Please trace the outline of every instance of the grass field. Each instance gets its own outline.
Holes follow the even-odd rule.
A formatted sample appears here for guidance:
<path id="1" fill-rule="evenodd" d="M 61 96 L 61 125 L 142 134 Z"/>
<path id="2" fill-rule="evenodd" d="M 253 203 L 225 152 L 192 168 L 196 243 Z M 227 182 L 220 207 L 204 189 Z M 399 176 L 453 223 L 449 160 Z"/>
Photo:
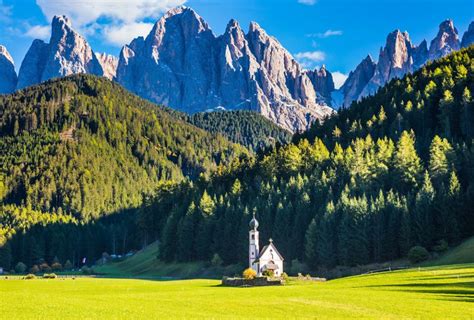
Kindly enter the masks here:
<path id="1" fill-rule="evenodd" d="M 0 279 L 0 317 L 4 319 L 32 319 L 99 318 L 103 319 L 170 318 L 344 318 L 401 319 L 474 319 L 474 264 L 467 264 L 367 275 L 340 279 L 324 283 L 304 282 L 294 282 L 289 285 L 279 287 L 231 288 L 219 286 L 219 280 L 205 280 L 156 281 L 148 280 L 87 278 L 76 279 L 28 280 Z"/>

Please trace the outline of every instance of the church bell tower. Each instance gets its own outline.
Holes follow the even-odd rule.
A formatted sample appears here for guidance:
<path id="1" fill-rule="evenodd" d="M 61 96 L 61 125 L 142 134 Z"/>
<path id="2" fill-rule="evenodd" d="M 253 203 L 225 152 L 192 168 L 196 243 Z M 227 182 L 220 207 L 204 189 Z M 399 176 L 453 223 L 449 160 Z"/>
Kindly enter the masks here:
<path id="1" fill-rule="evenodd" d="M 249 232 L 249 268 L 250 268 L 257 272 L 258 275 L 259 271 L 259 267 L 258 258 L 260 250 L 259 249 L 259 233 L 257 229 L 258 229 L 259 224 L 255 217 L 255 213 L 254 211 L 253 216 L 253 217 L 249 224 L 250 229 Z"/>

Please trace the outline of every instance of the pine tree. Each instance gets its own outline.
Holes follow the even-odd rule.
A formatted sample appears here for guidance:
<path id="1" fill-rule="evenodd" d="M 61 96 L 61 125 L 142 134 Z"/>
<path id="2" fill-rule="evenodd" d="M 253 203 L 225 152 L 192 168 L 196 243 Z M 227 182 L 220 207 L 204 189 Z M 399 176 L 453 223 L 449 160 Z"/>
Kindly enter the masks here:
<path id="1" fill-rule="evenodd" d="M 430 152 L 429 171 L 434 181 L 441 183 L 447 180 L 447 176 L 449 171 L 454 165 L 454 154 L 453 149 L 447 139 L 442 139 L 436 135 L 433 139 L 430 148 Z"/>
<path id="2" fill-rule="evenodd" d="M 429 248 L 430 248 L 433 243 L 433 239 L 435 235 L 435 218 L 433 215 L 433 201 L 435 197 L 435 192 L 429 175 L 427 171 L 425 171 L 422 187 L 416 197 L 415 206 L 414 235 L 416 240 L 416 244 Z"/>
<path id="3" fill-rule="evenodd" d="M 207 192 L 207 190 L 204 190 L 204 192 L 199 202 L 199 208 L 203 216 L 208 216 L 212 215 L 215 208 L 215 204 L 213 200 L 209 195 Z"/>
<path id="4" fill-rule="evenodd" d="M 404 130 L 398 142 L 394 157 L 394 167 L 399 178 L 399 182 L 403 184 L 407 190 L 417 186 L 419 181 L 422 170 L 421 161 L 416 151 L 415 146 L 414 133 L 411 134 Z"/>
<path id="5" fill-rule="evenodd" d="M 304 248 L 305 256 L 305 260 L 310 267 L 316 268 L 318 264 L 318 250 L 317 252 L 318 246 L 318 226 L 314 218 L 309 225 L 305 235 L 305 244 Z"/>

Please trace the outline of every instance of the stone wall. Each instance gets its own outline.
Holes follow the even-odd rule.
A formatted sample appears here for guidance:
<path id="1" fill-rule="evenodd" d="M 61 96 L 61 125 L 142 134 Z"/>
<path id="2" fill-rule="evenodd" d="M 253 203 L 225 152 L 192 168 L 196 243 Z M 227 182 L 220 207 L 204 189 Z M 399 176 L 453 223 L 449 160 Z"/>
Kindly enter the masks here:
<path id="1" fill-rule="evenodd" d="M 225 286 L 241 287 L 248 286 L 270 286 L 281 285 L 282 281 L 278 279 L 269 279 L 266 277 L 258 277 L 253 279 L 235 278 L 223 277 L 222 281 L 222 285 Z"/>

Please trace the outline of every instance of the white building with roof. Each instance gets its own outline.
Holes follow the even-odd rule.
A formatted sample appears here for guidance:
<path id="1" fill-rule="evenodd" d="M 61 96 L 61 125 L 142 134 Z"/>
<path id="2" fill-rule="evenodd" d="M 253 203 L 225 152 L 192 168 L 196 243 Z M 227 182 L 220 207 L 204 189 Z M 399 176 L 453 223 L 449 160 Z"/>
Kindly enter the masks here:
<path id="1" fill-rule="evenodd" d="M 271 270 L 275 276 L 280 276 L 283 272 L 283 264 L 284 258 L 278 251 L 272 239 L 269 239 L 269 243 L 260 251 L 259 242 L 259 235 L 258 228 L 259 224 L 255 217 L 255 212 L 252 219 L 249 224 L 250 229 L 249 232 L 249 268 L 255 270 L 260 277 L 264 271 Z"/>

